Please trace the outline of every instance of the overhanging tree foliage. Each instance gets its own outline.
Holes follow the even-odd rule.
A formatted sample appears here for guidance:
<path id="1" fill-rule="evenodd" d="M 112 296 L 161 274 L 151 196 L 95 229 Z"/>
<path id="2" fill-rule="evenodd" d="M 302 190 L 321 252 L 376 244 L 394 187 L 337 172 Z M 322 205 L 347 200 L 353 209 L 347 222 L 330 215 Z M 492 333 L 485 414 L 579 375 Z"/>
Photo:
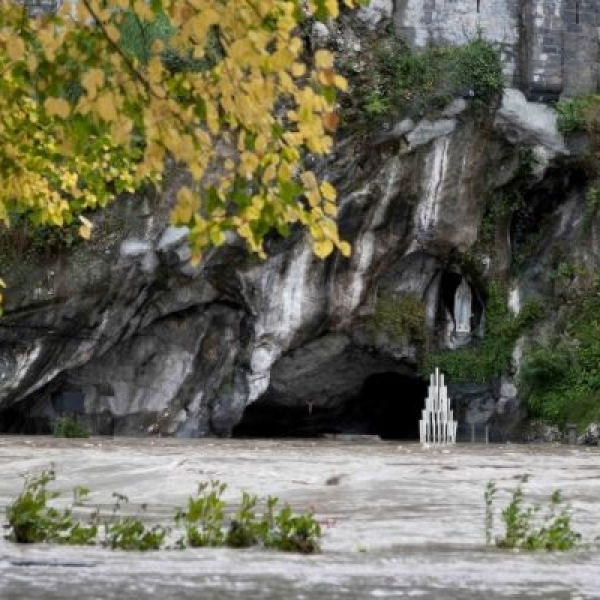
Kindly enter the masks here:
<path id="1" fill-rule="evenodd" d="M 74 6 L 66 2 L 58 13 L 33 19 L 15 0 L 0 0 L 0 220 L 6 227 L 17 217 L 39 224 L 62 226 L 80 218 L 80 236 L 89 237 L 91 224 L 82 213 L 105 205 L 118 194 L 149 183 L 159 187 L 167 158 L 187 168 L 194 184 L 181 189 L 171 216 L 172 224 L 188 225 L 195 260 L 208 245 L 222 245 L 229 230 L 242 237 L 252 251 L 263 257 L 263 237 L 274 227 L 284 234 L 293 222 L 307 227 L 316 256 L 325 257 L 336 248 L 348 256 L 351 247 L 337 235 L 335 189 L 303 165 L 306 153 L 321 155 L 330 151 L 336 123 L 335 92 L 346 87 L 346 81 L 333 71 L 333 56 L 323 49 L 310 56 L 297 32 L 303 19 L 337 17 L 338 0 L 81 0 Z M 343 0 L 348 7 L 360 0 Z"/>

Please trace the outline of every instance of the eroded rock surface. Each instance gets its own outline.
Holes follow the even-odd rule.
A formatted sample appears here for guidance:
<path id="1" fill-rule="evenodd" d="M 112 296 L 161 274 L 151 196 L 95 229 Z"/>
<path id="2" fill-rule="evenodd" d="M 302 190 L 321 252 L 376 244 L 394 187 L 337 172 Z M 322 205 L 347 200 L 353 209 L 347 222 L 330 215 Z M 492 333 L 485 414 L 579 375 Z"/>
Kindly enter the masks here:
<path id="1" fill-rule="evenodd" d="M 549 107 L 527 101 L 520 91 L 508 88 L 499 106 L 475 113 L 468 99 L 455 99 L 438 118 L 405 119 L 381 131 L 341 136 L 329 161 L 319 167 L 340 191 L 340 232 L 353 246 L 352 256 L 317 260 L 302 232 L 267 242 L 268 258 L 264 263 L 250 257 L 235 238 L 208 253 L 200 265 L 191 265 L 186 230 L 169 227 L 167 213 L 186 175 L 172 172 L 161 199 L 149 194 L 124 198 L 95 218 L 95 239 L 57 257 L 3 256 L 2 273 L 8 284 L 4 316 L 0 321 L 0 431 L 49 431 L 67 392 L 82 397 L 80 416 L 95 433 L 114 434 L 199 436 L 262 432 L 271 419 L 283 433 L 362 432 L 394 437 L 417 437 L 413 424 L 427 389 L 419 371 L 425 350 L 476 344 L 485 320 L 485 284 L 493 277 L 509 283 L 511 308 L 516 313 L 527 298 L 556 299 L 556 286 L 545 277 L 553 262 L 552 246 L 557 242 L 592 265 L 598 264 L 597 222 L 583 231 L 583 185 Z M 497 382 L 455 388 L 458 418 L 467 424 L 495 424 L 503 437 L 520 413 L 514 380 L 519 360 L 516 352 L 514 364 Z M 518 230 L 511 212 L 490 222 L 490 207 L 522 176 L 524 156 L 529 156 L 531 176 L 526 189 L 527 212 Z M 456 331 L 454 295 L 463 280 L 472 294 L 472 316 L 460 337 Z M 543 218 L 545 226 L 529 249 L 531 259 L 514 270 L 514 251 Z M 391 3 L 379 2 L 360 14 L 365 27 L 372 29 L 388 18 Z M 313 31 L 314 44 L 327 44 L 335 31 Z M 409 1 L 402 18 L 415 9 Z M 347 35 L 344 48 L 356 45 Z"/>

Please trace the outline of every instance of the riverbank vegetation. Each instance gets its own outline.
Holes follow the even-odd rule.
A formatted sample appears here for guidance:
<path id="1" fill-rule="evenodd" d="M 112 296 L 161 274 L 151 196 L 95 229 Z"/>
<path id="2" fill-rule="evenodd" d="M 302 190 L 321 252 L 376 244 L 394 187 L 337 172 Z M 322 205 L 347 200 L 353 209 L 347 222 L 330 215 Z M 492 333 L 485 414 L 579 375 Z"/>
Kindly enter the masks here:
<path id="1" fill-rule="evenodd" d="M 86 522 L 75 517 L 76 510 L 83 512 L 87 507 L 85 503 L 91 492 L 84 486 L 74 488 L 72 503 L 62 510 L 49 503 L 59 498 L 59 493 L 48 488 L 56 479 L 54 470 L 48 469 L 39 474 L 26 476 L 22 493 L 8 506 L 6 513 L 8 534 L 7 539 L 19 543 L 49 543 L 67 545 L 97 545 L 113 549 L 145 551 L 149 550 L 228 546 L 234 548 L 256 546 L 290 552 L 313 553 L 320 551 L 321 526 L 312 512 L 296 514 L 289 505 L 279 506 L 278 498 L 270 496 L 263 500 L 244 492 L 236 510 L 230 510 L 222 496 L 227 486 L 219 481 L 201 482 L 195 496 L 189 498 L 185 507 L 176 510 L 173 523 L 168 525 L 158 524 L 149 525 L 144 517 L 147 508 L 144 504 L 136 515 L 122 513 L 129 500 L 125 495 L 115 492 L 112 512 L 104 515 L 98 508 L 92 511 Z"/>
<path id="2" fill-rule="evenodd" d="M 564 502 L 559 490 L 555 490 L 552 494 L 549 502 L 546 506 L 536 503 L 528 505 L 524 504 L 523 484 L 527 481 L 528 476 L 521 476 L 520 482 L 512 493 L 511 499 L 501 513 L 501 518 L 504 525 L 504 534 L 493 539 L 494 523 L 494 503 L 497 492 L 496 482 L 488 481 L 484 494 L 485 502 L 485 521 L 486 545 L 495 544 L 498 548 L 520 550 L 537 550 L 558 551 L 573 550 L 580 546 L 582 536 L 572 529 L 570 509 Z"/>

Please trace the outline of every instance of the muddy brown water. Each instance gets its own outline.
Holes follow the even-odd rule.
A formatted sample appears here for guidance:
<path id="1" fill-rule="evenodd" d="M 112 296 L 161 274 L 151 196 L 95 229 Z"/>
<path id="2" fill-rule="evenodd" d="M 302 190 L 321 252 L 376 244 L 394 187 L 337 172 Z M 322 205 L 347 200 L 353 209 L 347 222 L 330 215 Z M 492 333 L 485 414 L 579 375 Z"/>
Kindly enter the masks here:
<path id="1" fill-rule="evenodd" d="M 22 475 L 54 465 L 57 476 L 54 488 L 63 491 L 66 502 L 73 486 L 84 484 L 92 489 L 89 505 L 110 512 L 113 490 L 129 496 L 132 511 L 138 503 L 148 503 L 147 519 L 167 522 L 202 480 L 218 480 L 228 484 L 224 499 L 235 502 L 244 490 L 264 496 L 275 495 L 298 511 L 313 510 L 324 525 L 323 552 L 315 556 L 303 556 L 262 550 L 194 549 L 143 553 L 38 545 L 19 545 L 0 539 L 0 600 L 140 599 L 150 598 L 186 600 L 271 599 L 282 600 L 401 598 L 486 600 L 493 599 L 600 599 L 600 550 L 592 542 L 600 533 L 600 449 L 557 445 L 458 445 L 445 449 L 425 449 L 414 443 L 380 442 L 373 440 L 228 440 L 117 439 L 61 440 L 48 437 L 0 436 L 0 520 L 4 521 L 5 506 L 22 490 Z M 573 526 L 590 545 L 575 552 L 558 553 L 502 551 L 485 547 L 484 492 L 486 481 L 493 479 L 498 487 L 497 513 L 505 505 L 523 473 L 531 476 L 524 488 L 526 501 L 546 502 L 554 489 L 560 489 L 573 510 Z"/>

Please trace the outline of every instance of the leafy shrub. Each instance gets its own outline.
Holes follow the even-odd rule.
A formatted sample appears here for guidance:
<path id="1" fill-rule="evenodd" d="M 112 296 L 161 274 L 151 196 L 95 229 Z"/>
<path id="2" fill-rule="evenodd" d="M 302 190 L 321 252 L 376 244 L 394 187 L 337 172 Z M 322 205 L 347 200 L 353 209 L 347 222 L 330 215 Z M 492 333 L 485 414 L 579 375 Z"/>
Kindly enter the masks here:
<path id="1" fill-rule="evenodd" d="M 260 545 L 268 548 L 305 553 L 311 553 L 320 551 L 319 539 L 321 535 L 320 525 L 311 513 L 295 515 L 287 504 L 277 511 L 278 498 L 270 496 L 266 498 L 263 513 L 259 516 L 256 511 L 259 501 L 258 497 L 244 492 L 239 508 L 232 516 L 225 528 L 225 504 L 221 497 L 227 485 L 216 481 L 200 483 L 197 495 L 188 499 L 187 510 L 179 509 L 176 513 L 175 519 L 178 524 L 184 523 L 186 530 L 185 538 L 179 539 L 177 546 L 184 547 L 221 546 L 225 545 L 238 548 Z"/>
<path id="2" fill-rule="evenodd" d="M 306 553 L 311 553 L 318 552 L 320 548 L 318 541 L 322 533 L 319 523 L 315 520 L 312 514 L 294 515 L 290 507 L 286 505 L 273 517 L 272 526 L 267 532 L 264 542 L 266 547 L 287 551 Z M 273 506 L 278 501 L 275 499 L 271 499 Z"/>
<path id="3" fill-rule="evenodd" d="M 413 294 L 404 294 L 399 296 L 382 296 L 377 299 L 375 309 L 369 320 L 368 326 L 372 333 L 376 334 L 384 332 L 397 342 L 404 339 L 420 344 L 424 344 L 426 337 L 425 306 L 422 300 Z"/>
<path id="4" fill-rule="evenodd" d="M 90 434 L 88 429 L 81 423 L 77 421 L 74 417 L 67 415 L 58 418 L 54 425 L 54 437 L 71 438 L 88 438 Z"/>
<path id="5" fill-rule="evenodd" d="M 520 483 L 514 491 L 510 503 L 502 510 L 501 517 L 505 527 L 504 537 L 495 538 L 496 547 L 510 549 L 561 551 L 575 549 L 581 544 L 581 535 L 572 529 L 569 507 L 564 504 L 559 489 L 553 492 L 548 505 L 542 516 L 543 506 L 538 504 L 524 506 L 524 498 L 522 484 L 527 481 L 527 477 L 523 476 Z M 486 513 L 485 521 L 487 546 L 491 543 L 494 519 L 493 514 L 493 503 L 497 489 L 493 481 L 489 481 L 485 491 Z"/>
<path id="6" fill-rule="evenodd" d="M 582 428 L 591 422 L 600 421 L 600 314 L 600 281 L 596 280 L 591 284 L 593 289 L 571 294 L 565 302 L 560 324 L 561 332 L 545 343 L 538 343 L 525 350 L 518 380 L 519 394 L 524 401 L 530 416 L 543 418 L 562 427 L 571 421 Z"/>
<path id="7" fill-rule="evenodd" d="M 287 504 L 276 512 L 278 498 L 268 496 L 261 516 L 257 515 L 258 497 L 244 492 L 240 505 L 226 524 L 225 515 L 226 506 L 221 497 L 227 485 L 216 481 L 200 482 L 196 496 L 188 498 L 186 509 L 177 509 L 174 524 L 185 527 L 185 535 L 177 541 L 176 547 L 228 546 L 238 548 L 260 545 L 267 548 L 306 553 L 318 552 L 321 527 L 311 512 L 295 515 Z M 18 543 L 56 543 L 78 545 L 91 545 L 98 544 L 114 549 L 145 551 L 163 548 L 171 528 L 160 525 L 149 526 L 138 516 L 120 516 L 121 507 L 128 502 L 128 497 L 118 493 L 112 493 L 115 499 L 112 514 L 104 519 L 97 510 L 86 525 L 73 519 L 71 506 L 63 511 L 48 506 L 48 502 L 58 497 L 58 492 L 49 491 L 47 487 L 55 478 L 53 470 L 45 470 L 38 476 L 27 477 L 21 494 L 7 509 L 7 538 Z M 74 505 L 80 504 L 90 492 L 87 488 L 79 487 L 74 489 Z M 102 524 L 103 538 L 99 539 L 98 533 Z"/>
<path id="8" fill-rule="evenodd" d="M 86 545 L 93 544 L 97 533 L 97 528 L 96 524 L 84 525 L 73 520 L 71 508 L 61 511 L 48 505 L 49 501 L 59 496 L 59 492 L 54 492 L 47 489 L 48 484 L 55 480 L 55 474 L 53 470 L 45 470 L 39 475 L 26 477 L 24 485 L 24 489 L 14 502 L 8 506 L 6 514 L 10 531 L 7 538 L 18 543 L 31 543 L 46 542 L 76 545 Z M 86 487 L 79 487 L 74 489 L 74 504 L 80 503 L 88 495 L 89 491 Z"/>
<path id="9" fill-rule="evenodd" d="M 221 497 L 227 485 L 214 480 L 210 482 L 201 482 L 198 487 L 197 496 L 188 498 L 187 510 L 180 509 L 176 512 L 175 519 L 176 523 L 186 525 L 186 540 L 179 545 L 188 545 L 193 547 L 214 546 L 221 546 L 224 542 L 224 535 L 223 528 L 225 504 Z"/>
<path id="10" fill-rule="evenodd" d="M 555 106 L 557 113 L 557 126 L 560 132 L 564 134 L 587 131 L 591 114 L 591 110 L 600 100 L 600 96 L 582 96 L 557 102 Z"/>
<path id="11" fill-rule="evenodd" d="M 226 545 L 238 548 L 249 547 L 258 544 L 260 539 L 264 537 L 264 530 L 263 523 L 257 521 L 255 510 L 258 502 L 257 496 L 251 495 L 244 491 L 243 493 L 241 504 L 238 510 L 233 516 L 227 533 L 225 539 Z"/>
<path id="12" fill-rule="evenodd" d="M 159 525 L 149 527 L 138 518 L 130 516 L 118 517 L 118 513 L 123 503 L 128 503 L 128 498 L 121 494 L 114 492 L 113 496 L 116 500 L 113 510 L 113 518 L 107 523 L 105 523 L 104 531 L 105 535 L 102 544 L 112 549 L 133 550 L 144 551 L 161 549 L 169 529 Z"/>
<path id="13" fill-rule="evenodd" d="M 443 109 L 452 99 L 461 96 L 471 98 L 476 107 L 488 107 L 501 94 L 503 87 L 503 76 L 499 49 L 480 34 L 465 46 L 434 47 L 421 51 L 413 50 L 399 37 L 378 38 L 368 52 L 367 63 L 358 68 L 355 64 L 341 62 L 340 67 L 350 82 L 350 91 L 341 101 L 346 121 L 377 121 L 390 117 L 423 115 Z"/>

